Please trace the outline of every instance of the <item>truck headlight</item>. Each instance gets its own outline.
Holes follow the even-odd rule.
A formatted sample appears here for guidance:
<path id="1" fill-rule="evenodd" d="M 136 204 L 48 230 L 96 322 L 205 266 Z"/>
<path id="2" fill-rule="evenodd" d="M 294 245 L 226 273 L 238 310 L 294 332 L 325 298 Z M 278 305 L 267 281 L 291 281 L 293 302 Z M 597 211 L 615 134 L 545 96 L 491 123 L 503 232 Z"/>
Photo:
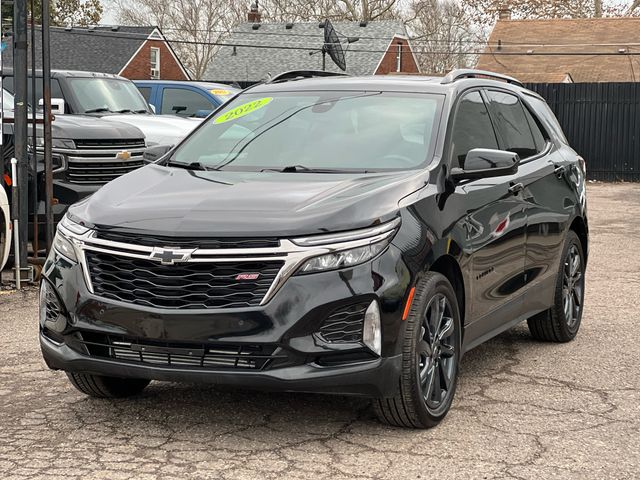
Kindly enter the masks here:
<path id="1" fill-rule="evenodd" d="M 303 263 L 299 270 L 299 273 L 310 273 L 354 266 L 365 262 L 375 257 L 383 251 L 390 242 L 385 240 L 379 242 L 342 251 L 334 252 L 312 258 Z"/>

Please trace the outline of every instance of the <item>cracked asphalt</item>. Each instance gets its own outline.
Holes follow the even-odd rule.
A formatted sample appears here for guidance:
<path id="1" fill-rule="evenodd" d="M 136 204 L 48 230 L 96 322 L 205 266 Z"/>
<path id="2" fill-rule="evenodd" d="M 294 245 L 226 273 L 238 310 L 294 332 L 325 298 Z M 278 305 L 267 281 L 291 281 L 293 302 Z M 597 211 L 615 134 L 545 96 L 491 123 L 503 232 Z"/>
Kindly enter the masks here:
<path id="1" fill-rule="evenodd" d="M 586 307 L 578 339 L 568 344 L 546 344 L 533 341 L 522 324 L 474 350 L 463 359 L 460 381 L 452 411 L 439 427 L 423 432 L 386 427 L 376 422 L 365 400 L 311 395 L 241 391 L 209 386 L 153 382 L 140 398 L 120 400 L 89 399 L 72 388 L 63 372 L 49 372 L 41 359 L 37 338 L 36 290 L 20 292 L 0 291 L 0 479 L 99 479 L 371 479 L 631 479 L 640 478 L 640 310 L 637 305 L 640 289 L 640 184 L 590 184 L 589 191 L 591 250 L 587 275 Z"/>

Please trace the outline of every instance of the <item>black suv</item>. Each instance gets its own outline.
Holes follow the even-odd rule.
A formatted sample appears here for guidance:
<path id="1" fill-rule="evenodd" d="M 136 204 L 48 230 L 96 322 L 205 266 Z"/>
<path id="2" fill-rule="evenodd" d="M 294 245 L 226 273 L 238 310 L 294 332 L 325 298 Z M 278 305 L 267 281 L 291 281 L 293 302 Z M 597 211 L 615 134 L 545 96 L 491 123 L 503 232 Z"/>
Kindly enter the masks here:
<path id="1" fill-rule="evenodd" d="M 40 343 L 49 368 L 65 370 L 76 388 L 96 397 L 127 396 L 140 392 L 151 380 L 200 381 L 254 388 L 370 396 L 381 421 L 405 427 L 432 427 L 445 417 L 453 399 L 460 360 L 464 352 L 526 319 L 535 339 L 562 342 L 574 339 L 581 321 L 588 242 L 584 162 L 569 145 L 545 101 L 510 77 L 459 69 L 442 78 L 400 77 L 314 77 L 314 72 L 289 72 L 246 90 L 211 115 L 190 136 L 160 160 L 110 182 L 91 197 L 73 206 L 58 228 L 54 247 L 44 267 L 40 305 Z"/>

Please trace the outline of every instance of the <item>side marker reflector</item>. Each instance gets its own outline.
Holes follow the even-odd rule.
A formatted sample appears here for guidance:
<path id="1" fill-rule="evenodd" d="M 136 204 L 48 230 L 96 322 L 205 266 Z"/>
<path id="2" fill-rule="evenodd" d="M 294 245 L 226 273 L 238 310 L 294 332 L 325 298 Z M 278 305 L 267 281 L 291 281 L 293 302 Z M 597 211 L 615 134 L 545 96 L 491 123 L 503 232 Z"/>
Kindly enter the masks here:
<path id="1" fill-rule="evenodd" d="M 406 320 L 409 314 L 412 303 L 414 296 L 415 291 L 415 287 L 412 287 L 409 293 L 405 306 L 402 318 L 403 321 Z"/>

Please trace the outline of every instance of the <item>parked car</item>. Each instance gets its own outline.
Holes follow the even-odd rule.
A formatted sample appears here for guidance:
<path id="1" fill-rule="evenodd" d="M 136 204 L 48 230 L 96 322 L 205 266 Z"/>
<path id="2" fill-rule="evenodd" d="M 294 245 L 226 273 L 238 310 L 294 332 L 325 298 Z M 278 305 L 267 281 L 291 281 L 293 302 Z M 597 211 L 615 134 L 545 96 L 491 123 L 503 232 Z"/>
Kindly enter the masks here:
<path id="1" fill-rule="evenodd" d="M 132 81 L 118 75 L 78 71 L 53 70 L 51 76 L 52 103 L 55 107 L 54 112 L 58 114 L 79 115 L 99 117 L 105 120 L 124 123 L 137 127 L 143 132 L 148 146 L 159 145 L 174 145 L 194 129 L 199 122 L 182 118 L 156 115 Z M 13 93 L 13 72 L 6 68 L 3 74 L 5 88 Z M 36 96 L 42 104 L 42 91 L 37 91 Z M 42 89 L 41 81 L 37 81 L 37 88 Z M 36 74 L 41 77 L 41 71 Z"/>
<path id="2" fill-rule="evenodd" d="M 305 78 L 313 72 L 289 72 L 243 92 L 162 159 L 115 180 L 88 199 L 72 207 L 58 228 L 55 246 L 45 265 L 40 304 L 40 344 L 49 368 L 64 370 L 79 391 L 98 398 L 139 394 L 151 380 L 200 381 L 254 388 L 369 396 L 381 421 L 403 427 L 433 427 L 445 417 L 453 400 L 462 354 L 525 319 L 535 339 L 565 343 L 576 336 L 582 319 L 588 234 L 584 162 L 565 140 L 560 127 L 542 98 L 511 78 L 488 72 L 457 70 L 442 78 L 399 77 L 345 77 Z"/>
<path id="3" fill-rule="evenodd" d="M 135 80 L 133 81 L 145 98 L 154 109 L 156 113 L 176 115 L 184 117 L 204 118 L 221 105 L 227 101 L 241 90 L 224 84 L 208 82 L 190 81 L 153 80 Z"/>
<path id="4" fill-rule="evenodd" d="M 54 218 L 56 222 L 60 220 L 70 205 L 93 193 L 109 181 L 143 166 L 143 156 L 146 146 L 143 133 L 137 128 L 129 124 L 83 115 L 56 115 L 52 127 L 53 191 L 56 200 L 53 206 Z M 4 90 L 2 101 L 5 119 L 3 140 L 5 172 L 0 172 L 9 176 L 9 162 L 13 152 L 13 122 L 14 100 L 13 95 Z M 36 146 L 32 144 L 31 131 L 29 131 L 28 148 L 30 155 L 37 155 L 38 184 L 41 191 L 39 197 L 44 200 L 44 149 L 41 125 L 37 125 Z M 43 235 L 45 206 L 42 200 L 38 207 Z M 35 210 L 30 204 L 29 211 Z M 34 231 L 29 227 L 30 234 Z"/>

